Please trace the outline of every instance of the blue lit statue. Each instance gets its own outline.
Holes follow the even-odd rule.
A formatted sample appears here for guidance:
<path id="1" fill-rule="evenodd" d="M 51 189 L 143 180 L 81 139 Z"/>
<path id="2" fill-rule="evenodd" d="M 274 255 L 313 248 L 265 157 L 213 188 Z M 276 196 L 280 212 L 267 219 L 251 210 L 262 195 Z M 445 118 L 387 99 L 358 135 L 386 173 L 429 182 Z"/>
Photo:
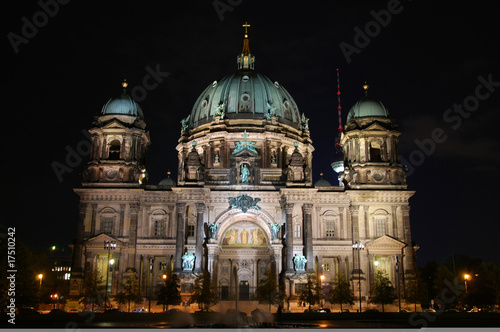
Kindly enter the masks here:
<path id="1" fill-rule="evenodd" d="M 192 271 L 194 266 L 195 255 L 192 253 L 187 252 L 182 256 L 183 264 L 182 262 L 183 270 L 186 271 Z"/>
<path id="2" fill-rule="evenodd" d="M 250 172 L 246 164 L 243 164 L 241 167 L 241 177 L 242 183 L 247 184 L 249 183 L 249 180 Z"/>
<path id="3" fill-rule="evenodd" d="M 294 258 L 295 270 L 299 272 L 300 271 L 305 271 L 305 265 L 307 261 L 307 260 L 303 255 L 299 253 Z"/>
<path id="4" fill-rule="evenodd" d="M 274 224 L 273 222 L 271 225 L 272 234 L 274 239 L 277 239 L 278 237 L 278 233 L 281 227 L 282 226 L 278 223 Z"/>

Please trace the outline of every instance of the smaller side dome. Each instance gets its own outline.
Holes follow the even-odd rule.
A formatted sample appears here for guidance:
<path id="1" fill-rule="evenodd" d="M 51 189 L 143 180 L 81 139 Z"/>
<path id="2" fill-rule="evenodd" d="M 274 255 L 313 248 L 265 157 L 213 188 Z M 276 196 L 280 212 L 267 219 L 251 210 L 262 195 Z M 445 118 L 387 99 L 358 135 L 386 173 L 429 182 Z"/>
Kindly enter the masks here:
<path id="1" fill-rule="evenodd" d="M 332 186 L 330 182 L 322 178 L 323 179 L 318 180 L 314 185 L 316 187 L 330 187 Z"/>
<path id="2" fill-rule="evenodd" d="M 103 106 L 101 114 L 104 115 L 126 115 L 138 117 L 144 119 L 143 111 L 142 110 L 138 103 L 129 96 L 126 91 L 127 84 L 125 80 L 122 84 L 123 92 L 120 97 L 112 98 Z"/>
<path id="3" fill-rule="evenodd" d="M 171 172 L 169 170 L 167 173 L 167 177 L 159 182 L 158 186 L 175 186 L 175 182 L 172 180 L 170 176 Z"/>
<path id="4" fill-rule="evenodd" d="M 353 118 L 370 117 L 382 117 L 387 118 L 389 115 L 388 111 L 383 104 L 379 100 L 366 96 L 365 96 L 352 107 L 347 116 L 347 123 Z"/>
<path id="5" fill-rule="evenodd" d="M 330 182 L 323 178 L 323 173 L 320 173 L 321 178 L 317 181 L 315 182 L 314 186 L 317 187 L 330 187 L 332 186 Z"/>

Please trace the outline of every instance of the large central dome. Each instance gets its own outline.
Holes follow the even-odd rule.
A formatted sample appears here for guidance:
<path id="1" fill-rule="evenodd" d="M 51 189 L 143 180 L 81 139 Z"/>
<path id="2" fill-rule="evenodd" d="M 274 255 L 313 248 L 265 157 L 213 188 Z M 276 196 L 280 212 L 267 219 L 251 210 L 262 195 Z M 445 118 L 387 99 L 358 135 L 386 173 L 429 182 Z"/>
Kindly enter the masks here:
<path id="1" fill-rule="evenodd" d="M 294 127 L 299 129 L 300 123 L 300 116 L 297 105 L 289 93 L 277 82 L 273 82 L 267 77 L 252 70 L 241 69 L 234 73 L 226 76 L 219 81 L 215 81 L 203 91 L 195 103 L 191 113 L 191 117 L 190 126 L 196 127 L 208 122 L 213 121 L 215 117 L 224 112 L 224 118 L 231 119 L 269 119 L 273 116 L 277 117 L 277 121 Z"/>
<path id="2" fill-rule="evenodd" d="M 178 186 L 204 186 L 239 190 L 256 189 L 273 189 L 277 187 L 303 187 L 312 186 L 312 154 L 314 150 L 310 136 L 308 121 L 304 114 L 299 112 L 297 105 L 291 96 L 278 82 L 274 82 L 254 70 L 255 58 L 250 52 L 248 35 L 246 31 L 242 51 L 237 57 L 237 71 L 209 85 L 201 94 L 195 103 L 190 114 L 181 121 L 181 135 L 177 148 L 179 160 L 178 179 Z M 245 29 L 250 25 L 244 24 Z"/>

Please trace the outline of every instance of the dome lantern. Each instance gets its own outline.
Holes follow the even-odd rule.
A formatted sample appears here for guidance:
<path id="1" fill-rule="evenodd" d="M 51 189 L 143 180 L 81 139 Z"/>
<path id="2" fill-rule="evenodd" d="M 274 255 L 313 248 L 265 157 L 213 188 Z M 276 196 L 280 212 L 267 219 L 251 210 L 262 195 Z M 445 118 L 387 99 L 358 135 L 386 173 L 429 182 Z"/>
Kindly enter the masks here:
<path id="1" fill-rule="evenodd" d="M 251 26 L 246 22 L 241 26 L 245 28 L 245 32 L 243 44 L 243 48 L 240 55 L 237 56 L 238 69 L 248 69 L 253 70 L 254 68 L 255 57 L 250 53 L 249 44 L 248 33 L 247 29 Z"/>

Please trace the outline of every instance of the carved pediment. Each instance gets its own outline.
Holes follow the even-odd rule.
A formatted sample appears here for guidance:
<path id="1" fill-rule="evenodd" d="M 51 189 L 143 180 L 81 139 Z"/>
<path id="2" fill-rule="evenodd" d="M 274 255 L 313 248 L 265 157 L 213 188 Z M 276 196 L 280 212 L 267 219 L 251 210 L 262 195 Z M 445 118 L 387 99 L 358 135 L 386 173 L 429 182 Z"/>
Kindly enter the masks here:
<path id="1" fill-rule="evenodd" d="M 104 249 L 104 245 L 105 241 L 116 241 L 116 244 L 117 248 L 123 246 L 127 246 L 127 244 L 109 235 L 102 233 L 99 234 L 84 241 L 82 244 L 88 248 L 93 248 Z"/>
<path id="2" fill-rule="evenodd" d="M 126 129 L 127 127 L 122 124 L 122 123 L 115 119 L 114 119 L 108 123 L 104 126 L 101 128 L 106 129 Z"/>
<path id="3" fill-rule="evenodd" d="M 371 124 L 371 125 L 364 129 L 364 130 L 369 131 L 367 130 L 374 131 L 387 131 L 387 128 L 386 128 L 380 124 L 376 122 L 375 122 Z"/>
<path id="4" fill-rule="evenodd" d="M 371 252 L 369 253 L 401 253 L 401 250 L 407 245 L 403 242 L 399 241 L 399 240 L 387 235 L 385 235 L 367 243 L 366 244 L 365 248 Z"/>

